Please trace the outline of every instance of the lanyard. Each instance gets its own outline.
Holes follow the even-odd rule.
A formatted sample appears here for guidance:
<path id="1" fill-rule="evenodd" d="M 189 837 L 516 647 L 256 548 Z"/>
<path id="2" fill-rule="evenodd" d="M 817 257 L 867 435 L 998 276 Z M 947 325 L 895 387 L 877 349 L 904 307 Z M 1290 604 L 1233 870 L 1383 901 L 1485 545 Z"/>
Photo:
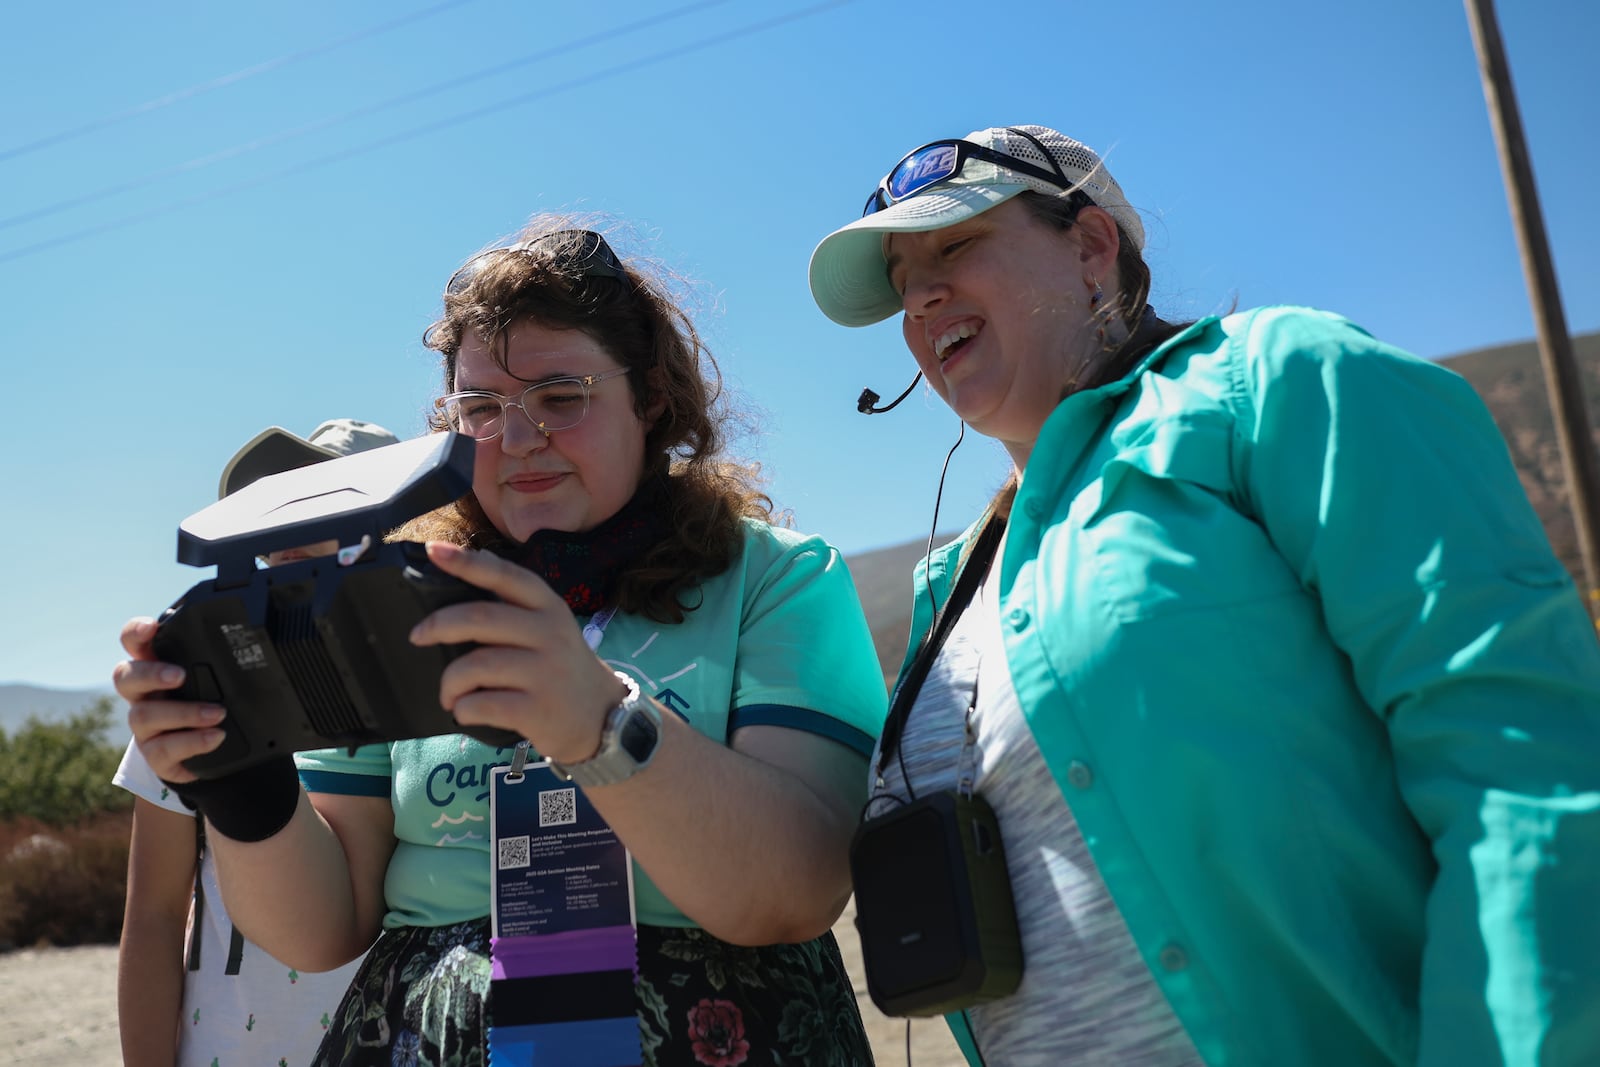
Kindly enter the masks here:
<path id="1" fill-rule="evenodd" d="M 618 609 L 614 606 L 608 606 L 593 615 L 583 627 L 582 634 L 585 642 L 591 651 L 597 652 L 603 638 L 605 629 Z"/>
<path id="2" fill-rule="evenodd" d="M 585 643 L 592 652 L 596 652 L 603 639 L 605 630 L 616 613 L 617 607 L 609 606 L 593 615 L 583 627 L 582 634 Z M 529 743 L 525 739 L 518 742 L 515 746 L 507 778 L 514 783 L 521 780 L 528 756 Z"/>

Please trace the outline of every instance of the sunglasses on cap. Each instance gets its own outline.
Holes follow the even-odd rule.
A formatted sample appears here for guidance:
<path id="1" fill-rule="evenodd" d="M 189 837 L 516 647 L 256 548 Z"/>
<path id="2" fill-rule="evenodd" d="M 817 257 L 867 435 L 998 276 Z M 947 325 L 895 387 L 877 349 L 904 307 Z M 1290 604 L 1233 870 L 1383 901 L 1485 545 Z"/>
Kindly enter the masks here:
<path id="1" fill-rule="evenodd" d="M 622 278 L 626 276 L 623 265 L 602 235 L 591 230 L 562 230 L 552 232 L 525 242 L 486 251 L 474 257 L 452 274 L 445 288 L 445 296 L 458 295 L 465 290 L 480 271 L 499 258 L 508 255 L 522 255 L 532 258 L 549 256 L 563 272 L 582 277 L 599 277 Z"/>
<path id="2" fill-rule="evenodd" d="M 936 184 L 958 175 L 970 159 L 978 159 L 1054 185 L 1064 190 L 1074 185 L 1058 167 L 1052 171 L 963 139 L 943 139 L 920 146 L 907 154 L 888 172 L 867 200 L 862 213 L 865 217 L 911 197 Z M 1038 141 L 1020 130 L 1013 131 L 1037 144 L 1043 156 L 1055 165 L 1053 157 Z"/>

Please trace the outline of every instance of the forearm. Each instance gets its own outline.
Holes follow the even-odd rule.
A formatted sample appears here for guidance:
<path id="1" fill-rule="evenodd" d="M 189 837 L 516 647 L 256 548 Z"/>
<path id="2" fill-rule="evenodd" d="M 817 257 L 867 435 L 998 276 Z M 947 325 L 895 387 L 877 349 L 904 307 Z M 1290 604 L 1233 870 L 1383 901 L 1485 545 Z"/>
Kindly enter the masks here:
<path id="1" fill-rule="evenodd" d="M 117 979 L 120 1036 L 125 1063 L 137 1067 L 173 1067 L 181 1024 L 185 986 L 184 942 L 196 877 L 196 827 L 194 818 L 162 808 L 136 793 L 130 840 L 128 872 Z M 130 776 L 138 779 L 149 773 L 130 763 Z"/>
<path id="2" fill-rule="evenodd" d="M 739 727 L 727 746 L 700 734 L 677 715 L 664 710 L 650 766 L 618 783 L 588 790 L 591 800 L 662 893 L 688 918 L 722 940 L 750 945 L 806 940 L 827 931 L 849 897 L 848 846 L 856 809 L 850 798 L 865 784 L 861 757 L 846 745 L 795 729 L 767 725 Z M 417 646 L 474 642 L 481 646 L 453 661 L 440 679 L 440 702 L 463 726 L 488 725 L 512 731 L 558 763 L 587 759 L 602 742 L 602 718 L 625 694 L 615 671 L 589 648 L 564 602 L 527 570 L 488 554 L 430 541 L 428 556 L 441 570 L 497 594 L 500 600 L 443 607 L 417 625 L 410 638 Z M 752 649 L 746 671 L 793 680 L 794 671 L 779 661 L 762 670 L 763 657 Z M 740 638 L 763 644 L 763 627 L 747 619 Z M 770 682 L 745 688 L 775 693 L 782 688 Z M 779 598 L 789 603 L 801 595 L 793 589 Z"/>
<path id="3" fill-rule="evenodd" d="M 183 1004 L 184 947 L 184 919 L 168 915 L 130 914 L 125 917 L 118 958 L 117 995 L 120 1040 L 125 1067 L 172 1067 L 175 1061 L 178 1030 Z"/>
<path id="4" fill-rule="evenodd" d="M 289 966 L 312 972 L 331 970 L 357 957 L 376 937 L 382 918 L 381 893 L 359 892 L 343 842 L 302 791 L 293 817 L 281 831 L 261 842 L 241 843 L 216 832 L 208 835 L 216 857 L 225 904 L 236 926 L 250 940 Z"/>
<path id="5" fill-rule="evenodd" d="M 835 922 L 849 896 L 848 843 L 853 824 L 794 774 L 710 740 L 671 714 L 663 715 L 661 741 L 649 767 L 623 782 L 589 791 L 590 798 L 659 889 L 690 919 L 720 939 L 747 946 L 800 941 L 821 935 Z"/>

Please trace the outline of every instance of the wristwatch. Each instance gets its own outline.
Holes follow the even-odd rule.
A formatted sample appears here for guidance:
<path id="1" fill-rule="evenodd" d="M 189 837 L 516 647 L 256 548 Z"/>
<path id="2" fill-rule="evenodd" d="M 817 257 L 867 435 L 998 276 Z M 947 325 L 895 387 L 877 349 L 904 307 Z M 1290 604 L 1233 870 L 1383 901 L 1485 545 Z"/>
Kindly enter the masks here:
<path id="1" fill-rule="evenodd" d="M 607 713 L 597 753 L 586 760 L 565 764 L 550 762 L 551 770 L 585 788 L 614 784 L 627 779 L 648 765 L 654 755 L 660 739 L 660 714 L 654 702 L 643 696 L 636 681 L 624 671 L 614 671 L 627 688 L 625 697 Z"/>

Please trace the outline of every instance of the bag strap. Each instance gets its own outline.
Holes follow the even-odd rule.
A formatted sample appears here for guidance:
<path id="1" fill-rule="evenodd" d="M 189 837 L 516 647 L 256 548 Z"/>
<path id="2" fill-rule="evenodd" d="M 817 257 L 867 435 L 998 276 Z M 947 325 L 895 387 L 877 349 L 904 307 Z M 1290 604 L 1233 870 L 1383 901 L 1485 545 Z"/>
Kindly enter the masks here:
<path id="1" fill-rule="evenodd" d="M 196 855 L 190 925 L 188 933 L 188 949 L 184 965 L 188 971 L 200 970 L 202 932 L 204 928 L 205 898 L 202 877 L 203 863 L 206 847 L 205 818 L 196 812 Z M 229 952 L 224 971 L 226 975 L 237 975 L 240 971 L 245 940 L 235 924 L 230 923 L 231 930 Z"/>
<path id="2" fill-rule="evenodd" d="M 885 723 L 876 774 L 880 776 L 895 752 L 914 703 L 930 669 L 955 622 L 971 600 L 988 569 L 1006 525 L 1006 519 L 996 516 L 987 523 L 963 565 L 951 595 L 942 607 L 895 693 L 894 701 Z"/>
<path id="3" fill-rule="evenodd" d="M 190 927 L 188 933 L 189 942 L 186 963 L 187 971 L 198 971 L 200 966 L 201 944 L 205 906 L 201 872 L 206 845 L 203 816 L 195 812 L 196 832 L 196 847 Z"/>

